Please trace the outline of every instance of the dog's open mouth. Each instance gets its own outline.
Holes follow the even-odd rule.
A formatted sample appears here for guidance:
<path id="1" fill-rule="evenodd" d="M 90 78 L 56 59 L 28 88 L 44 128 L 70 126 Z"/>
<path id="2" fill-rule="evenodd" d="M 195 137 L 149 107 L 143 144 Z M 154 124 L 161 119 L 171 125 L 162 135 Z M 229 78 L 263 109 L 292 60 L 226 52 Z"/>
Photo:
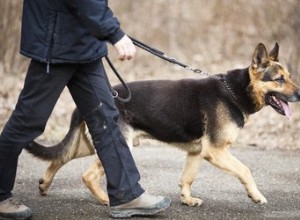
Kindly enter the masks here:
<path id="1" fill-rule="evenodd" d="M 266 100 L 267 104 L 268 104 L 280 114 L 287 116 L 289 118 L 291 118 L 292 114 L 292 111 L 287 101 L 284 100 L 277 95 L 275 94 L 269 94 L 266 96 Z"/>

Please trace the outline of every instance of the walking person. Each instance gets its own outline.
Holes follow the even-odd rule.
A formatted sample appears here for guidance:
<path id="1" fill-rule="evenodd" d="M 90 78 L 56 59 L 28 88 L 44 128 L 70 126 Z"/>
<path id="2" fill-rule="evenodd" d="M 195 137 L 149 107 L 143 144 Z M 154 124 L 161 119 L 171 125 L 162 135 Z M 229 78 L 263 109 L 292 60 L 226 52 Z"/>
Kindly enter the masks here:
<path id="1" fill-rule="evenodd" d="M 23 0 L 23 7 L 21 42 L 21 53 L 31 59 L 26 76 L 23 88 L 19 96 L 15 109 L 3 129 L 0 138 L 0 217 L 15 219 L 29 219 L 32 215 L 31 210 L 13 197 L 12 192 L 16 177 L 18 158 L 23 148 L 43 133 L 48 119 L 61 93 L 66 86 L 88 126 L 95 147 L 106 172 L 107 180 L 107 189 L 110 201 L 111 217 L 130 217 L 136 215 L 153 215 L 169 207 L 171 203 L 169 198 L 149 194 L 139 185 L 140 176 L 130 151 L 117 125 L 118 111 L 115 106 L 110 90 L 105 79 L 105 71 L 101 60 L 107 53 L 107 40 L 115 47 L 119 56 L 120 60 L 129 60 L 134 57 L 136 50 L 130 39 L 122 30 L 119 22 L 108 6 L 107 0 Z"/>

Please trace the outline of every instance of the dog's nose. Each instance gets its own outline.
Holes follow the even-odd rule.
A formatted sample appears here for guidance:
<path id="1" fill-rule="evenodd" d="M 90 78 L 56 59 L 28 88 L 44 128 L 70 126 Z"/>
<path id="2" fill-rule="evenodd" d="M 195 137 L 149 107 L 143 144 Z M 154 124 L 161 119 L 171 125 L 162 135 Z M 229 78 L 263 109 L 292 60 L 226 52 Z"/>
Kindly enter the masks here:
<path id="1" fill-rule="evenodd" d="M 295 95 L 298 101 L 300 101 L 300 90 L 298 90 Z"/>

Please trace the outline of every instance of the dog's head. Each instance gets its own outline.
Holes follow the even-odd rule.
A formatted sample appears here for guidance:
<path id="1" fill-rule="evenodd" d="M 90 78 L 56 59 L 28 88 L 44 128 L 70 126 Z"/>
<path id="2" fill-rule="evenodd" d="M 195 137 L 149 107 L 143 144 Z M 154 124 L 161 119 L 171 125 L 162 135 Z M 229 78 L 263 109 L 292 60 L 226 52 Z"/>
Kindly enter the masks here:
<path id="1" fill-rule="evenodd" d="M 266 105 L 270 105 L 274 109 L 280 114 L 285 115 L 290 118 L 291 114 L 291 110 L 289 106 L 288 102 L 295 102 L 300 101 L 300 89 L 293 83 L 291 79 L 290 74 L 286 68 L 279 62 L 278 57 L 279 49 L 279 45 L 276 43 L 273 49 L 268 54 L 265 46 L 260 42 L 256 47 L 253 55 L 252 62 L 249 68 L 251 93 L 252 99 L 254 100 L 257 110 L 260 109 Z"/>

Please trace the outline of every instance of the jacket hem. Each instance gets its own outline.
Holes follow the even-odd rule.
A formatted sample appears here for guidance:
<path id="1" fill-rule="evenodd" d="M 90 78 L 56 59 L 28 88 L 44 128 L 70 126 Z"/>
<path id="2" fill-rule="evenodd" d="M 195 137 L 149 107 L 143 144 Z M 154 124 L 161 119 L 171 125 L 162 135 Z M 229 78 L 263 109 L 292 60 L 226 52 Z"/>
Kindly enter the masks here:
<path id="1" fill-rule="evenodd" d="M 50 64 L 60 64 L 64 63 L 77 64 L 81 64 L 93 62 L 101 59 L 108 54 L 107 50 L 105 53 L 99 54 L 99 55 L 94 57 L 87 60 L 83 60 L 65 59 L 60 58 L 58 59 L 52 58 L 50 62 Z M 47 63 L 47 58 L 45 57 L 40 57 L 36 55 L 28 53 L 22 50 L 21 49 L 20 54 L 28 58 L 38 61 L 38 62 Z"/>

